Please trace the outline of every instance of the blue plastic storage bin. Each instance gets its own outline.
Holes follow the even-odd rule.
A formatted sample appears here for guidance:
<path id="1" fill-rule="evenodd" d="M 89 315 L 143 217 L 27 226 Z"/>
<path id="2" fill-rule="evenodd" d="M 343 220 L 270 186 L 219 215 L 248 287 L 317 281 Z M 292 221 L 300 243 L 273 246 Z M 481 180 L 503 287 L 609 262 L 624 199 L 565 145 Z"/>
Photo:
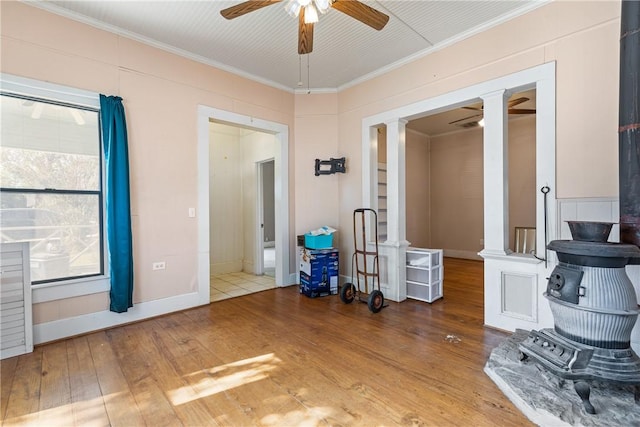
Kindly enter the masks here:
<path id="1" fill-rule="evenodd" d="M 305 233 L 305 247 L 312 249 L 325 249 L 333 247 L 333 233 L 328 235 L 322 234 L 313 236 L 309 233 Z"/>

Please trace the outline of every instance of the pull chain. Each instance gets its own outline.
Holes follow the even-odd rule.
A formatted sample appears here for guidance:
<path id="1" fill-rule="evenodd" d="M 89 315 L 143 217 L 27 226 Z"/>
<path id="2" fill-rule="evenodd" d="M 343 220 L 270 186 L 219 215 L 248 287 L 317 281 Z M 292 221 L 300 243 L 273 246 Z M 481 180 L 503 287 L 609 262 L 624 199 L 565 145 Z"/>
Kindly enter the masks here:
<path id="1" fill-rule="evenodd" d="M 310 94 L 310 71 L 309 58 L 310 54 L 307 54 L 307 87 L 308 91 L 307 94 Z"/>

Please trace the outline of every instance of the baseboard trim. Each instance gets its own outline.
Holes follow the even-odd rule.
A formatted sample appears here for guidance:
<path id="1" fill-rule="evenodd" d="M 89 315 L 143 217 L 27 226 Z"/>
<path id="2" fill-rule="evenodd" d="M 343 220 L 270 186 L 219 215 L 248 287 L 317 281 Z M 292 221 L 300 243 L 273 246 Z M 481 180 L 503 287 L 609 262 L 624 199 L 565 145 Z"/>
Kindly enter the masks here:
<path id="1" fill-rule="evenodd" d="M 295 273 L 290 273 L 289 275 L 289 279 L 288 283 L 282 284 L 283 287 L 288 286 L 295 284 L 298 284 L 297 274 Z"/>
<path id="2" fill-rule="evenodd" d="M 210 275 L 212 276 L 230 273 L 243 271 L 243 260 L 237 260 L 233 261 L 221 263 L 214 263 L 210 264 Z"/>
<path id="3" fill-rule="evenodd" d="M 242 271 L 249 274 L 257 274 L 256 267 L 253 261 L 246 261 L 246 260 L 242 262 Z"/>
<path id="4" fill-rule="evenodd" d="M 96 331 L 161 315 L 203 305 L 197 292 L 136 304 L 125 313 L 115 313 L 107 310 L 39 324 L 33 326 L 34 338 L 34 344 L 40 344 Z"/>
<path id="5" fill-rule="evenodd" d="M 443 251 L 443 256 L 446 257 L 465 259 L 474 260 L 478 260 L 482 261 L 484 259 L 476 252 L 463 250 L 445 249 Z"/>

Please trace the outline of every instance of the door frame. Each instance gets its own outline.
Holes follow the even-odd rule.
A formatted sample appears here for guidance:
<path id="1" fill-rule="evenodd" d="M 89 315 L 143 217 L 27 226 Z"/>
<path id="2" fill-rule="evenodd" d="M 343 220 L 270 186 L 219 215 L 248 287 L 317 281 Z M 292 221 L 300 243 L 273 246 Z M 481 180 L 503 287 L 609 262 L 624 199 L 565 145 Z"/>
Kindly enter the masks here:
<path id="1" fill-rule="evenodd" d="M 256 162 L 256 211 L 255 234 L 256 238 L 255 253 L 254 258 L 255 256 L 255 274 L 260 275 L 264 274 L 264 178 L 263 176 L 265 163 L 266 164 L 274 161 L 274 171 L 275 169 L 275 157 L 264 159 Z"/>
<path id="2" fill-rule="evenodd" d="M 201 299 L 209 301 L 210 265 L 209 216 L 209 151 L 210 143 L 209 130 L 210 122 L 213 121 L 250 129 L 274 135 L 276 142 L 276 149 L 274 155 L 274 179 L 276 250 L 276 272 L 275 276 L 276 286 L 287 286 L 293 283 L 294 277 L 290 272 L 289 263 L 290 254 L 289 239 L 290 232 L 289 215 L 289 173 L 288 169 L 289 129 L 287 125 L 243 115 L 203 105 L 198 105 L 197 115 L 198 119 L 198 145 L 197 149 L 198 163 L 198 248 L 198 290 Z"/>

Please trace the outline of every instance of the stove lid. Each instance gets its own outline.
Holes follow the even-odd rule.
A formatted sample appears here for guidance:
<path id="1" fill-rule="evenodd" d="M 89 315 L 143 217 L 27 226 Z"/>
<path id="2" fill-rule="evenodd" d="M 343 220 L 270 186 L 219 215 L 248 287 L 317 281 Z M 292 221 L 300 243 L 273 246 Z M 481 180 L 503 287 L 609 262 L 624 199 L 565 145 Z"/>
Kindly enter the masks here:
<path id="1" fill-rule="evenodd" d="M 574 255 L 613 258 L 640 258 L 640 248 L 631 244 L 627 244 L 607 242 L 594 242 L 571 240 L 554 240 L 549 243 L 548 249 L 563 253 Z"/>

